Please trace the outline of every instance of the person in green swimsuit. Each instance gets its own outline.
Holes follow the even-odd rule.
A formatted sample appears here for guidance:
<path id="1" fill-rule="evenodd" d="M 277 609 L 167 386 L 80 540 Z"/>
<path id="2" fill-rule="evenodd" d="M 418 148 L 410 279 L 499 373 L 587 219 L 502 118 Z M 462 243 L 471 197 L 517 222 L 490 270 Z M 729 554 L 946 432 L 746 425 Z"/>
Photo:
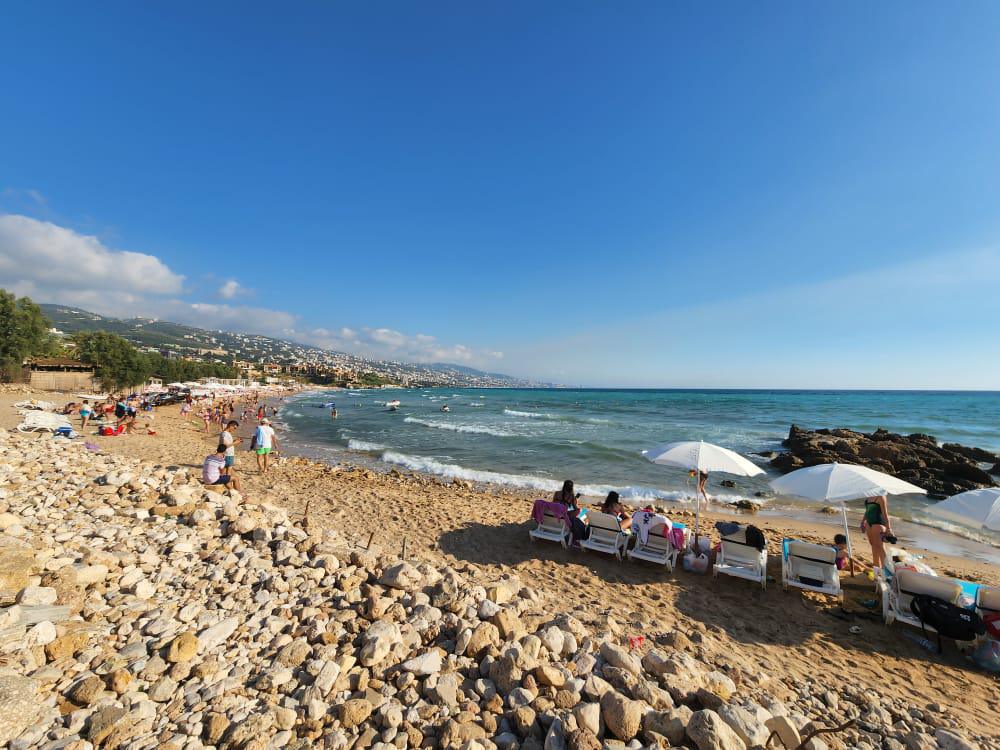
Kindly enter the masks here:
<path id="1" fill-rule="evenodd" d="M 889 515 L 886 496 L 865 498 L 865 507 L 864 516 L 861 527 L 863 532 L 867 535 L 872 551 L 873 559 L 873 567 L 876 571 L 882 568 L 885 558 L 884 536 L 892 534 L 891 521 Z"/>

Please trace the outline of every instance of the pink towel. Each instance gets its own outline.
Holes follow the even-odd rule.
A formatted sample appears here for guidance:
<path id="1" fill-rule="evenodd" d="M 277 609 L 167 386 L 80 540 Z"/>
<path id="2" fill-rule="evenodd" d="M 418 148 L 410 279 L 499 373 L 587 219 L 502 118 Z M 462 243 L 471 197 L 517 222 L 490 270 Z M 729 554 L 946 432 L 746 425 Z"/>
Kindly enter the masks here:
<path id="1" fill-rule="evenodd" d="M 542 499 L 538 499 L 534 502 L 531 516 L 534 521 L 539 524 L 543 523 L 545 513 L 548 512 L 567 523 L 569 523 L 569 519 L 566 506 L 562 504 Z"/>

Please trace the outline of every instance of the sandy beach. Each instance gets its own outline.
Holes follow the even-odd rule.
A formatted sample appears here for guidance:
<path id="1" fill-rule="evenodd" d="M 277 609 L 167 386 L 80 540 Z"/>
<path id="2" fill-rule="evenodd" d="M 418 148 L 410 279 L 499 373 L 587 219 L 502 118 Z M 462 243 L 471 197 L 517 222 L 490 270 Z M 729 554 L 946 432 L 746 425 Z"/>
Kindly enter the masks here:
<path id="1" fill-rule="evenodd" d="M 961 721 L 1000 734 L 1000 691 L 997 679 L 978 670 L 949 643 L 943 655 L 930 654 L 903 636 L 904 626 L 886 627 L 858 602 L 874 598 L 872 583 L 862 575 L 845 581 L 847 614 L 833 601 L 813 594 L 781 591 L 779 545 L 783 536 L 827 543 L 835 527 L 760 516 L 755 521 L 769 538 L 770 573 L 777 580 L 763 591 L 744 581 L 678 572 L 671 576 L 645 565 L 616 562 L 596 554 L 564 550 L 555 545 L 531 544 L 527 535 L 532 494 L 494 487 L 478 488 L 395 471 L 383 474 L 365 468 L 327 465 L 284 455 L 266 476 L 261 476 L 243 445 L 236 466 L 247 500 L 286 506 L 293 516 L 309 515 L 309 522 L 338 529 L 355 540 L 386 552 L 427 562 L 461 568 L 470 563 L 499 573 L 514 572 L 541 592 L 550 611 L 570 613 L 586 623 L 613 621 L 623 634 L 653 639 L 675 630 L 688 635 L 706 655 L 759 669 L 785 680 L 846 682 L 862 685 L 879 695 L 902 698 L 913 703 L 949 707 Z M 87 436 L 104 451 L 167 466 L 197 468 L 215 443 L 215 434 L 205 435 L 200 422 L 181 420 L 177 406 L 159 408 L 154 419 L 156 434 L 108 438 Z M 1000 571 L 994 566 L 928 552 L 923 559 L 943 575 L 1000 585 Z M 10 429 L 18 419 L 11 403 L 26 397 L 21 392 L 0 397 L 0 427 Z M 732 516 L 712 512 L 703 515 L 704 528 Z M 854 549 L 864 559 L 869 549 L 859 534 L 853 536 Z M 38 393 L 33 396 L 58 400 L 52 394 Z M 688 521 L 686 511 L 671 514 Z"/>

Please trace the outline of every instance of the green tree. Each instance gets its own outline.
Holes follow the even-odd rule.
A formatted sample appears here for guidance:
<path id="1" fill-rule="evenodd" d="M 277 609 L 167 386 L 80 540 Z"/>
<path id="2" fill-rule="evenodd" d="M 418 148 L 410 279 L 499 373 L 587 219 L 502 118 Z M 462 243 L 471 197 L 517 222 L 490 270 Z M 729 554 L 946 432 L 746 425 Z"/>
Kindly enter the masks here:
<path id="1" fill-rule="evenodd" d="M 7 380 L 12 379 L 18 375 L 22 364 L 26 358 L 54 353 L 57 347 L 54 337 L 49 333 L 50 324 L 37 304 L 27 297 L 17 298 L 11 293 L 0 288 L 0 376 Z"/>
<path id="2" fill-rule="evenodd" d="M 152 372 L 152 362 L 127 340 L 117 335 L 101 331 L 95 332 L 81 332 L 74 335 L 78 356 L 82 361 L 95 366 L 95 374 L 105 388 L 112 390 L 121 390 L 143 383 Z"/>

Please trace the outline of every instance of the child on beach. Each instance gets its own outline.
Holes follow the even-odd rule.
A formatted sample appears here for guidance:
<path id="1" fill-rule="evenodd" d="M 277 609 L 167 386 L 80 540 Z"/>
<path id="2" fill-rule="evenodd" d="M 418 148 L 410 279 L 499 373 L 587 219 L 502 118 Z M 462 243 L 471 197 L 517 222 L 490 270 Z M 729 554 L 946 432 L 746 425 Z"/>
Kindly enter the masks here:
<path id="1" fill-rule="evenodd" d="M 844 570 L 848 568 L 852 561 L 847 549 L 847 537 L 843 534 L 836 534 L 834 538 L 834 545 L 837 551 L 836 564 L 838 571 Z M 869 567 L 866 564 L 854 557 L 853 562 L 854 566 L 859 568 L 862 573 Z"/>

